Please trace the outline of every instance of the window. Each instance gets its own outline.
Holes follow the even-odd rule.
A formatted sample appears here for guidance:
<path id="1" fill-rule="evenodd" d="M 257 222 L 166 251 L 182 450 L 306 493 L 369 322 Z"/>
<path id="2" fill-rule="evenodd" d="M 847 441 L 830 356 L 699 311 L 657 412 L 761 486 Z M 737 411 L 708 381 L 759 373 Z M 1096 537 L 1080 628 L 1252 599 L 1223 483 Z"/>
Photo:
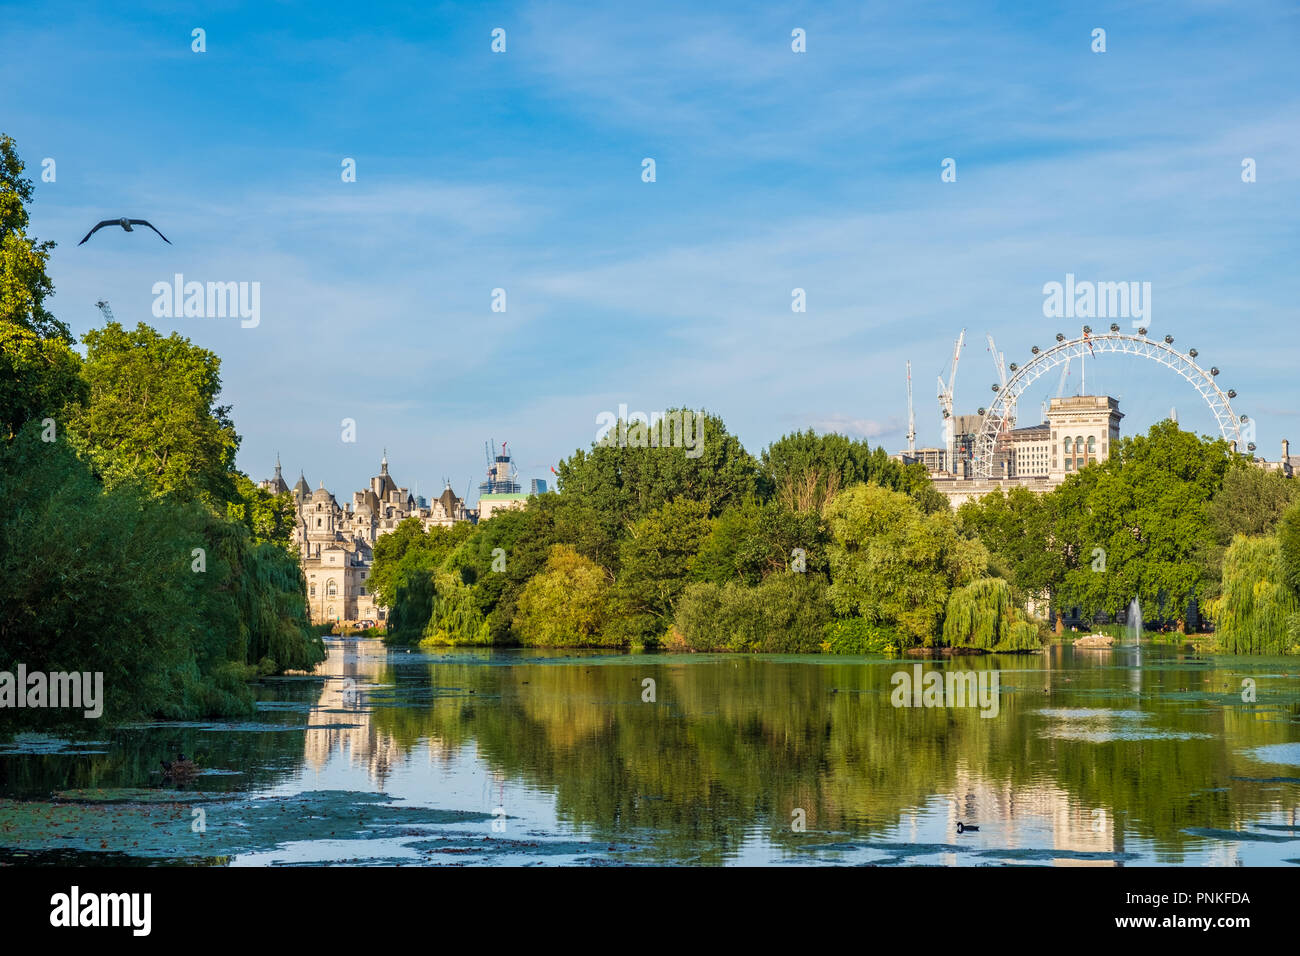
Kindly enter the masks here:
<path id="1" fill-rule="evenodd" d="M 310 597 L 316 597 L 316 587 L 315 583 L 311 583 L 309 590 Z"/>
<path id="2" fill-rule="evenodd" d="M 332 597 L 336 596 L 337 592 L 337 586 L 334 579 L 329 579 L 327 586 L 327 596 Z"/>
<path id="3" fill-rule="evenodd" d="M 1096 438 L 1090 435 L 1087 441 L 1087 454 L 1091 457 L 1095 456 L 1096 452 Z"/>
<path id="4" fill-rule="evenodd" d="M 1072 441 L 1070 437 L 1066 436 L 1064 440 L 1064 452 L 1067 457 L 1071 455 L 1072 451 Z"/>

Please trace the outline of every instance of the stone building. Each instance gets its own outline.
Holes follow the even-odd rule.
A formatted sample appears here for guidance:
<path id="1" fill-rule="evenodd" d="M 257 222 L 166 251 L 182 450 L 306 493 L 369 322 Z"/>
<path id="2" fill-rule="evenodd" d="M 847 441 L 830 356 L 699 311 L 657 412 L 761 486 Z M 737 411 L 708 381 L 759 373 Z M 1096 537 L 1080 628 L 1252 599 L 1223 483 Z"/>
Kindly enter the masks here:
<path id="1" fill-rule="evenodd" d="M 935 487 L 947 496 L 953 508 L 999 488 L 1005 492 L 1018 486 L 1042 493 L 1058 487 L 1067 477 L 1094 462 L 1106 460 L 1119 437 L 1119 423 L 1123 415 L 1118 409 L 1118 401 L 1108 396 L 1077 396 L 1051 399 L 1045 423 L 1006 431 L 999 438 L 995 456 L 996 476 L 987 480 L 933 476 Z"/>
<path id="2" fill-rule="evenodd" d="M 398 485 L 389 472 L 386 456 L 381 460 L 380 473 L 372 478 L 368 487 L 353 493 L 350 500 L 341 505 L 322 485 L 313 491 L 302 473 L 292 489 L 284 481 L 278 460 L 274 477 L 258 484 L 272 493 L 291 492 L 295 508 L 294 544 L 298 547 L 307 583 L 309 609 L 312 623 L 370 621 L 384 623 L 387 609 L 376 604 L 368 586 L 375 541 L 408 518 L 417 518 L 426 530 L 438 526 L 448 527 L 469 517 L 462 501 L 448 485 L 440 496 L 424 506 L 407 488 Z"/>

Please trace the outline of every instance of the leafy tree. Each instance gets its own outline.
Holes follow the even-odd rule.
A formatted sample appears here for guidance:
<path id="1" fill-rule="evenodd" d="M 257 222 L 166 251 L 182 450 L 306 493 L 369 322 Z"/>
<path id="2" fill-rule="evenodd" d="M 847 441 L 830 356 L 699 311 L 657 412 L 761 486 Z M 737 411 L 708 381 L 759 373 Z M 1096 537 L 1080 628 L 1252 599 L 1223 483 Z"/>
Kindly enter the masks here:
<path id="1" fill-rule="evenodd" d="M 1277 533 L 1279 545 L 1280 571 L 1283 581 L 1294 591 L 1300 594 L 1300 501 L 1288 508 L 1279 522 Z"/>
<path id="2" fill-rule="evenodd" d="M 946 499 L 936 491 L 923 467 L 918 465 L 905 467 L 890 458 L 883 448 L 871 449 L 867 442 L 832 433 L 820 435 L 810 429 L 786 435 L 772 444 L 761 454 L 760 492 L 765 499 L 777 501 L 789 510 L 821 513 L 827 500 L 840 490 L 858 483 L 869 482 L 914 495 L 928 514 L 948 505 Z"/>
<path id="3" fill-rule="evenodd" d="M 1220 649 L 1229 654 L 1286 654 L 1300 650 L 1300 600 L 1294 587 L 1285 580 L 1283 549 L 1277 537 L 1253 537 L 1237 536 L 1227 551 L 1223 563 L 1223 595 L 1210 605 Z"/>
<path id="4" fill-rule="evenodd" d="M 437 595 L 435 584 L 435 563 L 431 554 L 421 550 L 411 550 L 403 556 L 393 574 L 389 585 L 391 589 L 386 640 L 395 643 L 417 643 L 424 638 L 433 613 L 434 602 Z"/>
<path id="5" fill-rule="evenodd" d="M 826 535 L 819 512 L 794 511 L 775 501 L 761 503 L 753 498 L 725 510 L 710 523 L 709 533 L 701 544 L 693 563 L 693 574 L 696 579 L 722 584 L 733 580 L 754 586 L 768 575 L 791 571 L 795 548 L 805 551 L 805 573 L 824 576 L 827 568 L 825 556 Z"/>
<path id="6" fill-rule="evenodd" d="M 81 375 L 81 359 L 63 339 L 42 338 L 28 328 L 7 319 L 0 319 L 0 438 L 11 439 L 28 420 L 52 417 L 61 422 L 66 421 L 69 408 L 87 400 L 88 389 Z"/>
<path id="7" fill-rule="evenodd" d="M 394 608 L 399 567 L 409 551 L 425 553 L 432 549 L 422 523 L 417 517 L 403 519 L 392 531 L 377 538 L 373 547 L 373 560 L 368 582 L 377 604 L 384 607 Z"/>
<path id="8" fill-rule="evenodd" d="M 610 532 L 637 521 L 675 498 L 685 498 L 702 503 L 708 516 L 716 516 L 728 505 L 742 500 L 756 491 L 757 464 L 718 417 L 704 413 L 698 457 L 689 457 L 684 447 L 620 447 L 612 437 L 607 445 L 594 443 L 589 454 L 579 450 L 558 465 L 560 497 L 579 499 L 597 525 Z M 678 411 L 691 415 L 690 410 L 670 410 L 669 417 Z"/>
<path id="9" fill-rule="evenodd" d="M 421 644 L 470 644 L 483 645 L 491 643 L 492 638 L 490 625 L 476 605 L 472 588 L 464 584 L 454 574 L 445 571 L 434 574 L 435 594 L 428 623 Z"/>
<path id="10" fill-rule="evenodd" d="M 287 550 L 292 550 L 292 537 L 296 520 L 296 511 L 292 494 L 287 491 L 277 495 L 257 485 L 245 475 L 237 473 L 232 477 L 238 499 L 227 504 L 227 515 L 230 520 L 240 523 L 246 528 L 255 542 L 276 544 Z"/>
<path id="11" fill-rule="evenodd" d="M 1213 542 L 1208 503 L 1221 486 L 1230 461 L 1226 442 L 1202 440 L 1167 420 L 1152 426 L 1147 435 L 1121 440 L 1109 459 L 1071 476 L 1056 491 L 1054 536 L 1059 542 L 1065 567 L 1059 597 L 1060 603 L 1082 607 L 1088 616 L 1100 612 L 1116 614 L 1137 597 L 1145 619 L 1174 618 L 1182 628 L 1189 603 L 1203 592 L 1204 564 L 1195 559 Z"/>
<path id="12" fill-rule="evenodd" d="M 993 651 L 1016 651 L 1037 649 L 1040 645 L 1035 624 L 1018 620 L 1011 587 L 1006 580 L 998 578 L 981 578 L 951 591 L 944 620 L 943 635 L 945 644 L 955 647 L 969 647 Z"/>
<path id="13" fill-rule="evenodd" d="M 70 421 L 109 488 L 136 482 L 152 496 L 173 496 L 183 500 L 200 500 L 219 509 L 238 498 L 234 483 L 234 459 L 240 440 L 228 415 L 229 407 L 215 404 L 220 388 L 220 358 L 175 333 L 165 337 L 141 322 L 132 333 L 113 321 L 85 335 L 87 354 L 83 372 L 90 389 L 90 400 Z"/>
<path id="14" fill-rule="evenodd" d="M 26 235 L 29 218 L 28 206 L 32 197 L 32 181 L 22 176 L 25 167 L 17 153 L 13 139 L 0 133 L 0 325 L 13 324 L 42 338 L 55 339 L 69 345 L 73 340 L 68 328 L 45 309 L 43 301 L 55 291 L 47 270 L 49 254 L 56 244 L 51 241 L 40 242 Z"/>
<path id="15" fill-rule="evenodd" d="M 1053 535 L 1056 498 L 1051 495 L 1041 495 L 1023 487 L 1015 487 L 1006 493 L 999 489 L 963 504 L 957 511 L 958 524 L 964 532 L 976 535 L 989 551 L 996 565 L 1011 584 L 1017 605 L 1024 606 L 1027 600 L 1055 591 L 1064 573 L 1063 557 Z"/>
<path id="16" fill-rule="evenodd" d="M 632 525 L 620 545 L 620 568 L 612 597 L 617 622 L 614 629 L 620 643 L 653 643 L 664 633 L 671 621 L 676 600 L 691 578 L 692 563 L 709 529 L 705 503 L 676 498 Z"/>
<path id="17" fill-rule="evenodd" d="M 857 485 L 835 496 L 826 504 L 826 518 L 830 533 L 829 556 L 832 582 L 829 595 L 838 614 L 859 616 L 874 624 L 897 626 L 905 635 L 928 646 L 933 643 L 952 587 L 960 587 L 984 574 L 988 565 L 988 551 L 976 540 L 961 538 L 950 511 L 924 514 L 918 504 L 907 495 L 874 485 Z"/>
<path id="18" fill-rule="evenodd" d="M 1233 460 L 1224 477 L 1222 486 L 1208 505 L 1210 536 L 1200 553 L 1205 578 L 1204 597 L 1211 598 L 1220 594 L 1223 558 L 1236 535 L 1263 536 L 1274 533 L 1286 509 L 1300 498 L 1300 483 L 1279 472 L 1264 471 L 1242 455 Z"/>
<path id="19" fill-rule="evenodd" d="M 602 644 L 601 633 L 605 617 L 609 584 L 604 570 L 568 545 L 554 545 L 544 570 L 529 581 L 519 599 L 514 629 L 524 644 L 546 646 L 598 646 Z"/>

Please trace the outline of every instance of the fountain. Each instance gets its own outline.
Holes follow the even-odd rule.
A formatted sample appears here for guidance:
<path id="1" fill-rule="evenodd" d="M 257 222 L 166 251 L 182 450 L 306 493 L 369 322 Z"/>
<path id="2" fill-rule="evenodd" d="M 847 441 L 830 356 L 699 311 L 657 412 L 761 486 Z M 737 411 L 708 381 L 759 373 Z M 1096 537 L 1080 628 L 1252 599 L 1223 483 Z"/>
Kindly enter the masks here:
<path id="1" fill-rule="evenodd" d="M 1140 643 L 1142 632 L 1142 617 L 1140 604 L 1136 596 L 1130 604 L 1127 613 L 1128 626 L 1134 644 Z"/>

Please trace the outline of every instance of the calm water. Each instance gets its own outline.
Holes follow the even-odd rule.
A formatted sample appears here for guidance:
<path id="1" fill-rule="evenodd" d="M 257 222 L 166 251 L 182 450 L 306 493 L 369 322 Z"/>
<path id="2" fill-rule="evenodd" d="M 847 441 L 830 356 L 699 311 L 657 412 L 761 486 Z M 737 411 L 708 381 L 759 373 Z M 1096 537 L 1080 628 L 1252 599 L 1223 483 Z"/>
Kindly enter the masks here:
<path id="1" fill-rule="evenodd" d="M 976 708 L 894 708 L 890 675 L 917 664 L 868 658 L 614 655 L 512 651 L 391 652 L 376 641 L 334 641 L 317 677 L 266 681 L 253 720 L 136 726 L 77 744 L 23 736 L 0 747 L 0 862 L 183 862 L 240 865 L 339 863 L 468 864 L 685 864 L 1200 865 L 1300 864 L 1300 661 L 1200 657 L 1160 645 L 1088 651 L 1056 646 L 1039 655 L 921 662 L 924 669 L 998 670 L 998 714 L 985 719 Z M 203 772 L 181 789 L 164 781 L 158 763 L 180 752 L 195 757 Z M 1242 702 L 1242 680 L 1256 681 L 1257 702 Z M 654 679 L 655 702 L 643 701 L 644 679 Z M 957 834 L 958 821 L 980 829 Z"/>

